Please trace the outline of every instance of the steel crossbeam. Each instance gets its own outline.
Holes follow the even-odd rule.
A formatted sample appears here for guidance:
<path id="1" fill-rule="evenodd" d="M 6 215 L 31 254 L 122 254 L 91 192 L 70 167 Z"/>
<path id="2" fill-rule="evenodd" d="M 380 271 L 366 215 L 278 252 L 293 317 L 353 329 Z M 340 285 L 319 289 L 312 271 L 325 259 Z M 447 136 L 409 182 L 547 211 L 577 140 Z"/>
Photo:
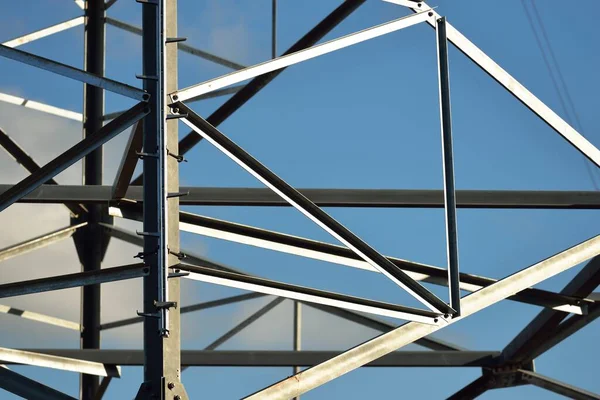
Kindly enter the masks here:
<path id="1" fill-rule="evenodd" d="M 462 298 L 462 313 L 459 317 L 447 320 L 444 325 L 428 325 L 415 322 L 409 322 L 390 332 L 379 336 L 353 348 L 340 355 L 307 370 L 301 372 L 247 397 L 247 399 L 276 399 L 291 398 L 302 394 L 398 349 L 440 329 L 447 325 L 452 324 L 500 301 L 511 295 L 551 277 L 595 256 L 600 254 L 600 236 L 597 236 L 520 271 L 489 286 Z"/>
<path id="2" fill-rule="evenodd" d="M 171 102 L 185 102 L 194 97 L 238 83 L 271 72 L 338 50 L 356 44 L 393 32 L 412 26 L 425 21 L 430 18 L 429 12 L 419 12 L 419 13 L 373 27 L 303 50 L 293 53 L 284 55 L 275 59 L 235 72 L 183 89 L 170 93 Z"/>
<path id="3" fill-rule="evenodd" d="M 299 399 L 302 394 L 359 367 L 481 367 L 482 375 L 449 398 L 475 398 L 488 390 L 529 384 L 574 399 L 600 399 L 599 395 L 540 374 L 533 368 L 536 358 L 600 317 L 600 296 L 594 292 L 600 283 L 600 235 L 500 280 L 459 272 L 457 208 L 600 210 L 599 192 L 456 190 L 448 56 L 448 41 L 599 168 L 600 150 L 422 0 L 383 0 L 410 10 L 413 14 L 331 40 L 318 43 L 366 0 L 345 0 L 285 52 L 278 54 L 278 0 L 269 3 L 270 60 L 249 67 L 184 43 L 185 39 L 177 36 L 177 0 L 141 0 L 142 28 L 106 15 L 117 0 L 74 0 L 79 16 L 2 42 L 0 56 L 84 83 L 83 113 L 0 92 L 0 101 L 82 123 L 84 139 L 42 167 L 0 128 L 0 145 L 32 175 L 13 185 L 0 185 L 0 212 L 16 203 L 63 203 L 71 212 L 71 226 L 0 249 L 0 262 L 73 236 L 83 272 L 24 281 L 0 284 L 0 298 L 82 287 L 81 319 L 78 323 L 11 306 L 0 304 L 0 313 L 80 332 L 80 349 L 0 349 L 0 363 L 50 368 L 80 373 L 80 400 L 100 400 L 106 393 L 112 378 L 121 376 L 118 365 L 144 366 L 144 380 L 135 399 L 188 400 L 181 376 L 183 368 L 231 366 L 293 368 L 294 375 L 246 397 L 250 399 Z M 443 177 L 443 190 L 323 189 L 294 189 L 216 128 L 290 66 L 423 22 L 429 24 L 436 32 Z M 255 276 L 180 248 L 181 231 L 382 273 L 430 309 L 423 310 L 294 285 Z M 447 269 L 383 255 L 331 217 L 322 207 L 403 208 L 444 208 Z M 470 351 L 430 336 L 447 325 L 453 324 L 504 299 L 544 308 L 502 351 Z M 294 207 L 346 247 L 179 211 L 180 206 Z M 180 187 L 178 163 L 200 140 L 207 140 L 268 188 Z M 346 351 L 302 351 L 302 307 L 309 307 L 382 332 L 379 336 Z M 269 296 L 276 296 L 216 339 L 203 350 L 181 350 L 180 315 Z M 292 351 L 215 351 L 222 345 L 287 299 L 293 300 Z M 142 89 L 105 77 L 105 31 L 106 24 L 142 37 Z M 100 283 L 143 277 L 144 306 L 137 316 L 100 323 Z M 81 25 L 84 33 L 84 65 L 83 70 L 16 48 Z M 178 88 L 177 55 L 180 51 L 226 67 L 234 71 L 188 87 Z M 69 399 L 73 398 L 0 365 L 0 388 L 27 399 Z M 227 286 L 253 292 L 180 306 L 180 277 Z M 144 350 L 100 350 L 100 331 L 133 325 L 143 322 Z M 140 264 L 100 269 L 110 236 L 143 248 Z M 133 126 L 112 186 L 103 186 L 103 144 Z M 590 259 L 559 294 L 532 286 Z M 52 178 L 83 158 L 84 186 L 61 186 Z M 139 101 L 129 110 L 105 113 L 104 90 Z M 205 120 L 190 108 L 191 102 L 232 95 Z M 112 225 L 112 215 L 144 222 L 143 232 L 135 234 Z M 428 290 L 422 283 L 448 286 L 449 305 Z M 411 320 L 401 326 L 362 313 Z M 434 351 L 395 351 L 412 342 Z M 193 130 L 178 142 L 178 119 Z M 139 158 L 143 160 L 143 175 L 131 180 Z M 461 291 L 472 292 L 461 299 Z"/>
<path id="4" fill-rule="evenodd" d="M 364 260 L 433 311 L 443 314 L 447 313 L 452 314 L 454 310 L 432 293 L 407 275 L 394 264 L 338 222 L 255 159 L 196 113 L 180 102 L 172 107 L 187 116 L 182 121 L 202 136 L 231 159 L 293 206 L 312 221 L 349 248 Z"/>
<path id="5" fill-rule="evenodd" d="M 35 172 L 0 195 L 0 211 L 5 209 L 47 181 L 66 169 L 77 161 L 114 137 L 143 117 L 148 111 L 146 104 L 142 102 L 133 107 L 121 116 L 104 126 L 94 134 L 87 137 L 51 161 Z"/>

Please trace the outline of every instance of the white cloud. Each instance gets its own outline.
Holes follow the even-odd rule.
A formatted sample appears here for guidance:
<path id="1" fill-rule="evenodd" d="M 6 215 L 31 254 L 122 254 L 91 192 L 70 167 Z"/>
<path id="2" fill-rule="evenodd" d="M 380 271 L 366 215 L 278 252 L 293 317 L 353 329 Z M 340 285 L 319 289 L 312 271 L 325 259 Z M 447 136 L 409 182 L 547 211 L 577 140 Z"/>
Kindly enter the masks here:
<path id="1" fill-rule="evenodd" d="M 81 139 L 81 124 L 15 106 L 1 104 L 0 109 L 0 126 L 28 153 L 42 166 Z M 44 248 L 7 260 L 0 265 L 2 283 L 33 279 L 77 272 L 81 269 L 72 239 L 67 239 Z M 69 212 L 63 205 L 29 204 L 16 204 L 0 213 L 0 223 L 4 228 L 0 240 L 0 247 L 6 247 L 69 225 Z M 80 314 L 80 289 L 76 288 L 19 297 L 0 299 L 0 303 L 23 309 L 34 311 L 79 322 Z M 102 289 L 102 316 L 104 321 L 134 316 L 136 308 L 140 307 L 142 297 L 141 282 L 133 281 L 106 284 Z M 113 238 L 103 264 L 103 268 L 133 263 L 139 248 Z M 0 183 L 15 183 L 27 176 L 27 172 L 4 151 L 0 149 Z M 31 321 L 22 321 L 11 315 L 1 315 L 0 317 L 12 323 L 2 323 L 0 330 L 6 334 L 15 334 L 23 329 L 35 327 L 35 332 L 45 332 L 47 327 Z M 64 184 L 81 184 L 81 163 L 77 163 L 59 175 L 55 180 Z M 107 176 L 112 180 L 123 150 L 122 143 L 120 149 L 105 154 Z M 45 336 L 47 346 L 55 340 L 61 342 L 59 331 L 51 329 L 58 336 Z M 127 138 L 125 131 L 119 141 L 124 144 Z M 117 221 L 118 225 L 133 225 Z M 120 143 L 111 143 L 112 148 Z M 25 346 L 35 343 L 21 343 Z"/>

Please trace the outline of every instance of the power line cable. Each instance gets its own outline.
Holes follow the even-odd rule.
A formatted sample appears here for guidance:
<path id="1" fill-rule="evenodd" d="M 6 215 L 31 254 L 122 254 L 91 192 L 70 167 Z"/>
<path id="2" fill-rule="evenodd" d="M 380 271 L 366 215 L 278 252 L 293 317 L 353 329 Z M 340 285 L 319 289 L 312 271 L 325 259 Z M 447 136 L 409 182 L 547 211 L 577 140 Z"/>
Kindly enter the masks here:
<path id="1" fill-rule="evenodd" d="M 543 61 L 548 71 L 562 107 L 566 115 L 568 121 L 572 124 L 575 122 L 577 130 L 585 137 L 583 130 L 582 124 L 571 97 L 565 80 L 550 42 L 541 18 L 533 0 L 531 0 L 532 8 L 534 12 L 544 40 L 553 63 L 551 63 L 547 54 L 540 35 L 537 30 L 531 14 L 526 4 L 526 0 L 522 0 L 522 4 L 527 18 L 535 38 L 537 46 L 542 54 Z M 588 161 L 585 157 L 582 158 L 592 184 L 597 191 L 600 190 Z M 563 97 L 563 90 L 565 94 Z M 554 70 L 552 67 L 554 64 Z"/>

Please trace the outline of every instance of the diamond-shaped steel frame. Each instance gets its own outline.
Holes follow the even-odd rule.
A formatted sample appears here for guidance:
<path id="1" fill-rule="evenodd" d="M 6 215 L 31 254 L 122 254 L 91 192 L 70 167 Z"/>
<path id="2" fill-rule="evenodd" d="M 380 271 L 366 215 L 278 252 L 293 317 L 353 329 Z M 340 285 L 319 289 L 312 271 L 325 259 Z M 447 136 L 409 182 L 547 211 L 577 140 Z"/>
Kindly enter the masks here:
<path id="1" fill-rule="evenodd" d="M 478 366 L 483 368 L 482 376 L 450 398 L 473 398 L 492 388 L 530 384 L 574 398 L 600 398 L 596 395 L 536 373 L 532 360 L 600 316 L 600 298 L 593 292 L 600 283 L 600 237 L 594 237 L 499 281 L 459 272 L 456 231 L 456 207 L 561 208 L 600 208 L 600 197 L 595 193 L 456 192 L 454 182 L 447 44 L 448 40 L 522 102 L 590 160 L 600 167 L 600 151 L 425 3 L 406 0 L 384 0 L 413 10 L 413 15 L 317 45 L 322 37 L 365 2 L 358 0 L 347 0 L 281 56 L 250 68 L 187 45 L 177 35 L 177 0 L 140 0 L 144 21 L 142 29 L 106 16 L 107 10 L 118 0 L 74 0 L 84 15 L 1 44 L 0 55 L 86 83 L 83 115 L 0 92 L 0 100 L 85 123 L 83 140 L 41 168 L 9 135 L 0 129 L 0 145 L 32 174 L 15 185 L 0 185 L 0 211 L 17 202 L 65 203 L 74 221 L 69 227 L 0 250 L 0 262 L 73 236 L 84 270 L 79 273 L 0 285 L 0 298 L 84 286 L 81 323 L 0 305 L 0 312 L 68 329 L 82 331 L 82 350 L 38 349 L 34 351 L 0 348 L 1 362 L 40 366 L 81 373 L 81 399 L 101 399 L 113 377 L 120 377 L 119 365 L 145 365 L 145 377 L 137 398 L 187 399 L 180 375 L 182 365 L 293 365 L 295 375 L 247 397 L 254 399 L 290 399 L 363 365 Z M 422 22 L 436 29 L 444 177 L 444 192 L 402 191 L 377 191 L 295 190 L 219 131 L 217 126 L 290 65 Z M 379 272 L 409 292 L 433 311 L 426 311 L 276 282 L 260 278 L 179 249 L 179 229 L 213 237 Z M 204 138 L 265 184 L 273 192 L 342 242 L 347 248 L 178 211 L 180 204 L 238 205 L 283 205 L 267 191 L 253 189 L 179 188 L 177 165 L 185 153 Z M 448 268 L 440 268 L 381 255 L 324 212 L 319 206 L 445 207 Z M 430 337 L 431 333 L 504 299 L 542 306 L 544 310 L 501 352 L 472 352 Z M 200 352 L 181 351 L 179 342 L 180 314 L 258 298 L 268 294 L 279 296 Z M 304 304 L 385 333 L 344 353 L 300 351 L 300 304 Z M 282 302 L 284 297 L 294 299 L 294 352 L 216 352 L 212 351 Z M 104 77 L 104 24 L 142 36 L 144 52 L 143 90 Z M 144 311 L 127 320 L 100 323 L 99 284 L 138 277 L 144 278 Z M 82 70 L 22 51 L 15 47 L 81 25 L 86 27 L 86 66 Z M 238 71 L 183 89 L 177 89 L 176 59 L 178 49 Z M 181 276 L 258 292 L 182 307 L 178 303 Z M 99 350 L 100 331 L 144 322 L 144 352 Z M 101 186 L 102 144 L 134 125 L 113 187 Z M 5 368 L 0 368 L 0 387 L 25 398 L 72 398 Z M 140 263 L 100 270 L 100 264 L 110 236 L 143 247 Z M 560 294 L 531 288 L 538 283 L 592 258 Z M 61 187 L 52 178 L 85 156 L 85 186 Z M 104 89 L 141 101 L 122 113 L 104 114 Z M 194 113 L 186 103 L 236 93 L 206 120 Z M 112 226 L 113 215 L 143 221 L 145 230 L 136 234 Z M 418 282 L 449 286 L 450 304 L 444 303 Z M 363 315 L 362 311 L 412 320 L 401 327 Z M 413 354 L 391 352 L 413 342 L 436 351 Z M 194 130 L 177 145 L 176 121 L 180 119 Z M 131 180 L 138 159 L 144 160 L 144 176 Z M 273 44 L 276 39 L 276 0 L 273 0 Z M 474 292 L 460 299 L 460 290 Z M 300 373 L 298 366 L 313 366 Z M 247 85 L 230 86 L 251 79 Z"/>

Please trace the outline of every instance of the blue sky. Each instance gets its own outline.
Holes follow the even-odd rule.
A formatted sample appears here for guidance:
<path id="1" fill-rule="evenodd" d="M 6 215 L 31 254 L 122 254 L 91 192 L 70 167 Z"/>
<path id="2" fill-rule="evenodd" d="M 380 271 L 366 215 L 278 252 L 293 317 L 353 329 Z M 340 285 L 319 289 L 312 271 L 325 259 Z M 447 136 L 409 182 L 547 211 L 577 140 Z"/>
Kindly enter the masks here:
<path id="1" fill-rule="evenodd" d="M 442 185 L 435 37 L 431 28 L 422 24 L 289 68 L 219 127 L 222 131 L 295 187 L 440 189 Z M 594 190 L 581 155 L 523 105 L 452 47 L 450 57 L 456 186 L 460 189 Z M 497 278 L 503 277 L 595 235 L 600 219 L 596 211 L 503 210 L 458 210 L 458 221 L 461 271 Z M 438 12 L 561 116 L 565 116 L 526 18 L 521 1 L 488 2 L 438 0 Z M 413 306 L 418 304 L 378 274 L 185 234 L 181 235 L 183 245 L 216 260 L 273 279 Z M 270 1 L 179 0 L 180 36 L 188 37 L 188 43 L 249 66 L 270 58 Z M 580 1 L 576 7 L 565 7 L 563 2 L 548 0 L 537 4 L 589 141 L 600 146 L 595 118 L 600 85 L 595 20 L 600 4 L 592 0 Z M 336 218 L 383 253 L 432 265 L 446 265 L 443 210 L 327 209 Z M 445 398 L 481 374 L 478 369 L 361 369 L 307 394 L 302 398 L 387 398 L 399 391 L 412 398 Z M 439 332 L 437 336 L 473 350 L 501 350 L 540 309 L 505 301 Z M 49 160 L 78 140 L 80 129 L 77 123 L 64 124 L 56 119 L 0 103 L 0 124 L 42 163 Z M 0 60 L 0 91 L 81 112 L 82 84 L 6 60 Z M 198 368 L 186 371 L 182 377 L 191 398 L 231 399 L 243 396 L 290 375 L 290 369 Z M 600 393 L 594 370 L 597 350 L 593 345 L 600 331 L 597 324 L 586 328 L 536 360 L 538 372 Z M 260 187 L 258 182 L 205 142 L 186 154 L 189 162 L 180 164 L 182 185 Z M 333 239 L 292 209 L 189 207 L 192 212 L 334 243 Z M 12 1 L 2 6 L 0 37 L 3 41 L 79 15 L 80 11 L 70 0 L 28 0 L 29 8 Z M 264 299 L 183 317 L 183 348 L 200 349 L 262 305 Z M 303 344 L 306 349 L 346 349 L 378 334 L 306 309 Z M 221 348 L 226 349 L 291 349 L 291 307 L 288 301 Z M 336 1 L 304 2 L 280 0 L 278 51 L 282 52 L 340 3 Z M 77 347 L 77 336 L 4 315 L 0 329 L 3 347 Z M 111 78 L 139 86 L 134 74 L 141 72 L 141 39 L 108 26 L 106 73 Z M 79 27 L 22 47 L 27 51 L 76 66 L 82 67 L 83 33 Z M 330 39 L 405 15 L 404 8 L 374 0 L 370 0 L 329 35 Z M 229 72 L 224 68 L 180 52 L 180 88 Z M 76 374 L 20 367 L 14 369 L 73 395 L 77 394 Z M 133 397 L 142 378 L 140 368 L 124 368 L 123 379 L 112 381 L 107 398 Z M 184 304 L 231 295 L 236 291 L 209 285 L 185 282 Z M 103 347 L 141 348 L 140 327 L 104 334 Z M 530 387 L 490 391 L 481 398 L 554 398 L 552 394 Z M 129 0 L 118 0 L 108 15 L 140 26 L 140 5 Z M 125 142 L 122 137 L 107 145 L 105 185 L 111 183 Z M 538 286 L 559 291 L 578 270 L 578 266 Z M 118 111 L 134 104 L 127 99 L 107 93 L 107 112 Z M 221 98 L 194 104 L 194 110 L 206 117 L 225 100 Z M 42 209 L 67 221 L 66 212 L 59 207 L 17 206 L 30 213 Z M 58 176 L 58 182 L 77 183 L 78 165 Z M 23 239 L 38 234 L 34 225 L 22 232 Z M 117 296 L 115 286 L 105 286 L 104 297 Z M 126 264 L 134 253 L 114 255 Z M 105 320 L 117 319 L 112 310 L 104 310 Z M 133 315 L 136 305 L 126 305 L 124 315 Z M 3 174 L 4 182 L 16 182 L 17 176 Z M 447 296 L 445 288 L 431 287 L 440 296 Z M 9 324 L 26 331 L 16 337 Z M 66 268 L 77 270 L 76 258 Z M 9 163 L 8 157 L 0 154 L 0 162 Z M 63 303 L 53 305 L 60 315 Z M 182 124 L 179 135 L 189 132 Z M 0 391 L 0 399 L 12 398 Z"/>

